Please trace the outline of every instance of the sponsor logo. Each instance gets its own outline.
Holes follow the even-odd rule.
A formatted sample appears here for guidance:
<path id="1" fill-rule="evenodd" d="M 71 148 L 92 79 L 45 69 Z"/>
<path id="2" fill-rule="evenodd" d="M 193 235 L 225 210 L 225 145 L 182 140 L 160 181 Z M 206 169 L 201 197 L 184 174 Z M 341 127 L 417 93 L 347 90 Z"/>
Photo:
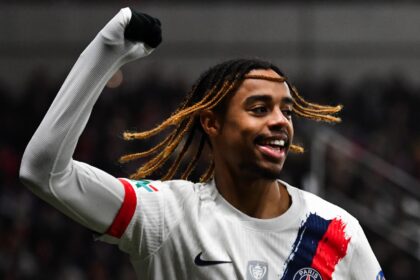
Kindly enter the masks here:
<path id="1" fill-rule="evenodd" d="M 268 265 L 266 262 L 258 261 L 250 261 L 248 262 L 247 271 L 247 280 L 264 280 L 268 279 Z"/>
<path id="2" fill-rule="evenodd" d="M 293 279 L 294 280 L 322 280 L 322 278 L 319 272 L 316 270 L 312 268 L 307 267 L 299 270 L 294 274 Z"/>
<path id="3" fill-rule="evenodd" d="M 232 263 L 232 261 L 228 261 L 212 260 L 204 260 L 201 258 L 202 252 L 201 252 L 195 257 L 194 262 L 197 266 L 206 266 L 222 264 L 228 263 Z"/>

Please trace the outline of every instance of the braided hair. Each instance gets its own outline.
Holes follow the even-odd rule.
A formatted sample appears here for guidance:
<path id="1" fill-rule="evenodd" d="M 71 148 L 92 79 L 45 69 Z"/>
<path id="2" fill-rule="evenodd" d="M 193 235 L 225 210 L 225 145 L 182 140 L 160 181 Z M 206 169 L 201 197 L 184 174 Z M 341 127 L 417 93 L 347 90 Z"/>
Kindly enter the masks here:
<path id="1" fill-rule="evenodd" d="M 235 59 L 218 64 L 205 71 L 194 84 L 184 100 L 172 115 L 154 128 L 143 132 L 123 132 L 124 140 L 147 139 L 170 128 L 170 132 L 162 141 L 146 151 L 125 155 L 119 159 L 123 163 L 141 158 L 152 157 L 129 177 L 133 179 L 145 178 L 164 166 L 180 145 L 182 146 L 161 180 L 170 180 L 175 175 L 193 142 L 197 138 L 199 142 L 197 150 L 182 173 L 181 179 L 187 179 L 196 166 L 206 144 L 210 144 L 207 136 L 202 129 L 199 119 L 199 113 L 204 110 L 222 110 L 225 104 L 226 97 L 231 96 L 235 93 L 242 83 L 247 78 L 268 80 L 278 82 L 286 82 L 290 89 L 294 104 L 293 111 L 296 115 L 317 121 L 334 122 L 340 122 L 340 118 L 333 115 L 342 109 L 342 105 L 334 106 L 326 106 L 308 102 L 300 96 L 295 87 L 289 84 L 286 77 L 279 68 L 271 63 L 256 59 Z M 264 70 L 271 69 L 280 75 L 279 79 L 262 75 L 250 75 L 249 72 L 255 69 L 260 69 Z M 206 170 L 201 176 L 200 181 L 204 182 L 212 177 L 214 169 L 214 162 L 210 161 Z M 301 153 L 305 150 L 300 146 L 292 144 L 290 150 L 297 153 Z"/>

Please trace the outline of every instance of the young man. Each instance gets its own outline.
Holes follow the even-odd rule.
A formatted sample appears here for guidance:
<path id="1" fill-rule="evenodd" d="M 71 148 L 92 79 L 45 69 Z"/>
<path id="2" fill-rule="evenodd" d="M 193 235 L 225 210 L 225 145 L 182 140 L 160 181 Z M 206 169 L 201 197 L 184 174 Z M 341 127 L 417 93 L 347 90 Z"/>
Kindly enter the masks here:
<path id="1" fill-rule="evenodd" d="M 144 279 L 383 279 L 381 269 L 357 220 L 343 210 L 309 193 L 297 189 L 278 179 L 289 150 L 300 152 L 303 148 L 293 145 L 292 114 L 323 121 L 338 121 L 333 115 L 342 108 L 307 103 L 287 82 L 283 74 L 272 64 L 257 60 L 232 60 L 215 66 L 202 75 L 177 111 L 155 129 L 141 133 L 126 133 L 126 139 L 147 138 L 165 129 L 173 129 L 164 140 L 148 151 L 123 157 L 123 161 L 154 155 L 129 179 L 118 179 L 87 164 L 72 159 L 74 150 L 95 103 L 107 81 L 125 63 L 149 54 L 161 42 L 160 21 L 126 8 L 120 11 L 100 32 L 80 56 L 25 151 L 20 172 L 21 179 L 33 192 L 70 217 L 98 234 L 98 239 L 114 244 L 129 254 L 138 277 Z M 179 168 L 196 135 L 201 136 L 197 151 L 180 177 L 185 179 L 190 174 L 206 144 L 211 148 L 212 160 L 200 183 L 171 179 Z M 172 156 L 180 145 L 184 145 L 161 181 L 139 180 L 161 168 Z"/>

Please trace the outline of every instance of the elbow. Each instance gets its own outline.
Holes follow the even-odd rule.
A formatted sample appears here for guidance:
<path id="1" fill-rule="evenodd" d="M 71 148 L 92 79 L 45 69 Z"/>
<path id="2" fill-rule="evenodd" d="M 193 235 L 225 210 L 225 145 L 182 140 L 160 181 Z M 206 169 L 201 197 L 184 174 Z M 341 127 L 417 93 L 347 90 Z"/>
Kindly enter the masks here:
<path id="1" fill-rule="evenodd" d="M 49 172 L 43 168 L 42 164 L 37 160 L 36 160 L 30 156 L 25 152 L 22 159 L 19 171 L 19 180 L 27 187 L 33 190 L 42 188 L 42 186 L 47 186 L 48 176 Z"/>
<path id="2" fill-rule="evenodd" d="M 32 172 L 30 172 L 30 169 L 26 163 L 22 161 L 19 171 L 19 180 L 26 186 L 30 185 L 31 183 L 31 182 L 35 181 L 32 175 Z"/>
<path id="3" fill-rule="evenodd" d="M 28 187 L 30 186 L 37 185 L 36 182 L 38 181 L 35 175 L 36 173 L 31 166 L 31 165 L 24 157 L 22 160 L 19 171 L 19 179 L 24 185 Z"/>

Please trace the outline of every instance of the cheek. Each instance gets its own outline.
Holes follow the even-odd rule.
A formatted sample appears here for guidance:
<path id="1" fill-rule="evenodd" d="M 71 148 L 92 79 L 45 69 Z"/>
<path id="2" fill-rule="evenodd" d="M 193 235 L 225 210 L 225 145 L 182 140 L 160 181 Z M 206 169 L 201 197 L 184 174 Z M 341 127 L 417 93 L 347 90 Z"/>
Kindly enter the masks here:
<path id="1" fill-rule="evenodd" d="M 243 146 L 244 145 L 249 145 L 249 142 L 255 140 L 252 138 L 255 138 L 262 126 L 261 119 L 254 118 L 249 115 L 246 111 L 241 108 L 232 108 L 226 113 L 223 125 L 223 133 L 226 137 L 226 141 L 228 141 L 233 145 Z"/>
<path id="2" fill-rule="evenodd" d="M 246 146 L 253 142 L 255 137 L 258 133 L 258 125 L 253 121 L 248 119 L 248 121 L 245 117 L 241 119 L 237 118 L 233 120 L 226 122 L 224 126 L 224 132 L 226 141 L 228 141 L 230 145 L 240 147 Z"/>

